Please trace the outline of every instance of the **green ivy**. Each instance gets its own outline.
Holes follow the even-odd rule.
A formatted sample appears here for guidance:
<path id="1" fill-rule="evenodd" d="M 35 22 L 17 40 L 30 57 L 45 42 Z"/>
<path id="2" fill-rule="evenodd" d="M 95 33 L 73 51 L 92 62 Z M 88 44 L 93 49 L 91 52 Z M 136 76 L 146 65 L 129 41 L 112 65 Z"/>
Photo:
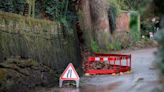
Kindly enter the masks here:
<path id="1" fill-rule="evenodd" d="M 1 0 L 0 3 L 0 11 L 4 11 L 9 12 L 20 14 L 22 15 L 24 10 L 24 8 L 25 0 Z"/>

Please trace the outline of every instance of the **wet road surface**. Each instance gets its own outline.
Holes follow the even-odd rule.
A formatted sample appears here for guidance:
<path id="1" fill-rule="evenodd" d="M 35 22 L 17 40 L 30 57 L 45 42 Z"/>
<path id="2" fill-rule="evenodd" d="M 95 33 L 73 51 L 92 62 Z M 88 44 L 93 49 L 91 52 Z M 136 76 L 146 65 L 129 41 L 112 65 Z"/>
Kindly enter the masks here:
<path id="1" fill-rule="evenodd" d="M 154 52 L 157 50 L 154 48 L 149 48 L 151 49 L 146 49 L 133 51 L 129 52 L 124 52 L 132 55 L 132 72 L 130 73 L 125 73 L 122 75 L 118 75 L 114 76 L 110 75 L 97 75 L 82 77 L 81 79 L 80 88 L 73 88 L 75 87 L 69 88 L 66 87 L 62 88 L 49 88 L 43 89 L 39 92 L 156 92 L 156 90 L 159 86 L 158 71 L 156 67 L 154 66 L 155 64 L 155 60 Z"/>

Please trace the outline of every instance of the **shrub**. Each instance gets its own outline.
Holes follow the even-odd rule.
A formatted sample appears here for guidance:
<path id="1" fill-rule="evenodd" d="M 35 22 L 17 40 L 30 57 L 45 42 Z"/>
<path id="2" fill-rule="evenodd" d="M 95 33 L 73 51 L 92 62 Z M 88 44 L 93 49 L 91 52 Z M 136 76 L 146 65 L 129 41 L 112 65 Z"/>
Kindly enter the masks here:
<path id="1" fill-rule="evenodd" d="M 163 81 L 164 75 L 164 30 L 160 30 L 156 35 L 155 37 L 158 42 L 159 45 L 157 55 L 156 56 L 157 64 L 159 68 L 161 75 L 160 76 L 163 86 L 162 84 L 163 88 L 162 86 L 163 89 L 161 89 L 161 91 L 161 92 L 164 92 L 162 90 L 163 90 L 164 90 L 164 80 Z"/>
<path id="2" fill-rule="evenodd" d="M 108 44 L 108 49 L 111 50 L 118 50 L 125 49 L 131 46 L 133 41 L 131 38 L 130 34 L 125 31 L 121 31 L 123 32 L 116 32 L 113 34 L 113 38 L 112 42 Z"/>
<path id="3" fill-rule="evenodd" d="M 149 37 L 149 32 L 154 32 L 153 27 L 154 26 L 151 22 L 147 21 L 143 21 L 142 23 L 141 21 L 141 35 L 145 35 L 145 36 Z"/>
<path id="4" fill-rule="evenodd" d="M 140 40 L 141 34 L 140 36 L 139 25 L 139 20 L 138 16 L 139 16 L 138 12 L 134 11 L 131 11 L 130 14 L 130 25 L 129 23 L 130 29 L 130 35 L 133 41 L 136 42 Z"/>
<path id="5" fill-rule="evenodd" d="M 96 41 L 92 41 L 91 44 L 91 48 L 93 52 L 99 52 L 99 48 L 97 42 Z"/>
<path id="6" fill-rule="evenodd" d="M 119 42 L 121 46 L 121 48 L 126 48 L 130 46 L 131 45 L 131 41 L 132 41 L 130 36 L 129 33 L 128 33 L 125 31 L 121 32 L 118 32 L 114 34 L 113 39 L 114 42 Z"/>

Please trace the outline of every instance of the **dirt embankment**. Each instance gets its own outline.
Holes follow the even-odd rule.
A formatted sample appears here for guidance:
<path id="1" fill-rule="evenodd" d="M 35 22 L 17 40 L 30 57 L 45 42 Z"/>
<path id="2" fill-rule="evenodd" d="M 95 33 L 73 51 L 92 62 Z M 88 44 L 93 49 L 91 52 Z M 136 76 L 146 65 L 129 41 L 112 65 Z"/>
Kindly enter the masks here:
<path id="1" fill-rule="evenodd" d="M 33 60 L 28 59 L 30 60 L 13 59 L 9 59 L 4 62 L 5 63 L 0 63 L 0 92 L 30 92 L 36 88 L 37 87 L 42 87 L 50 85 L 56 85 L 54 84 L 58 82 L 56 81 L 58 77 L 57 76 L 53 70 L 42 64 L 40 64 Z"/>

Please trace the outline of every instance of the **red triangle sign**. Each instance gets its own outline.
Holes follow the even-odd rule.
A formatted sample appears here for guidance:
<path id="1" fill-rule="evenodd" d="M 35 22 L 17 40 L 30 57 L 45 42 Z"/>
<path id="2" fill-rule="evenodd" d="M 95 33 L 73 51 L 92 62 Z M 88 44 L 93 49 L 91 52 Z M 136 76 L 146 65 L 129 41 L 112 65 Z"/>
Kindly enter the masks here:
<path id="1" fill-rule="evenodd" d="M 66 68 L 60 77 L 60 80 L 79 80 L 80 79 L 73 65 L 72 64 L 71 62 Z"/>

